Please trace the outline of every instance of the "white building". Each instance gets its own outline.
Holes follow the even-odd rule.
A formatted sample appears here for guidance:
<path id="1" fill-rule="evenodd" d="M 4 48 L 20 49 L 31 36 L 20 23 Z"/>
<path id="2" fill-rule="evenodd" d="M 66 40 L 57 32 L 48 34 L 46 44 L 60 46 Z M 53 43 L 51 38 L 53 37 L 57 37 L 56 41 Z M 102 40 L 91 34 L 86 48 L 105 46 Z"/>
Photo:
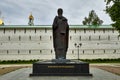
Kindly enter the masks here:
<path id="1" fill-rule="evenodd" d="M 8 25 L 10 26 L 0 26 L 0 60 L 15 60 L 22 59 L 20 60 L 38 59 L 54 59 L 55 57 L 53 46 L 53 41 L 52 30 L 51 26 L 47 25 L 42 26 L 12 26 Z M 82 59 L 88 59 L 107 58 L 120 58 L 120 38 L 118 37 L 118 33 L 115 29 L 110 26 L 100 26 L 100 28 L 86 28 L 89 26 L 77 25 L 72 25 L 70 26 L 69 35 L 69 48 L 67 54 L 67 59 L 77 59 L 78 57 L 78 50 L 75 46 L 74 44 L 77 43 L 77 44 L 82 43 L 82 45 L 79 49 L 79 57 Z"/>

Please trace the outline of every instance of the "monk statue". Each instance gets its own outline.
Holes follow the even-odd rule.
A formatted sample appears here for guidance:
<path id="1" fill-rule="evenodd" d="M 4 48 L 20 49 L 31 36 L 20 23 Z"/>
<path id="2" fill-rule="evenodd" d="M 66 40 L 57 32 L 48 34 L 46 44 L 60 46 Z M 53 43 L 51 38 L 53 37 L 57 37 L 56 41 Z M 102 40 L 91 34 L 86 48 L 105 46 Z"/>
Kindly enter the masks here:
<path id="1" fill-rule="evenodd" d="M 69 32 L 69 26 L 67 20 L 62 14 L 63 14 L 63 11 L 60 7 L 57 12 L 58 14 L 59 15 L 55 17 L 53 23 L 52 27 L 53 33 L 53 44 L 55 52 L 55 58 L 58 59 L 66 59 L 66 55 L 68 47 Z"/>

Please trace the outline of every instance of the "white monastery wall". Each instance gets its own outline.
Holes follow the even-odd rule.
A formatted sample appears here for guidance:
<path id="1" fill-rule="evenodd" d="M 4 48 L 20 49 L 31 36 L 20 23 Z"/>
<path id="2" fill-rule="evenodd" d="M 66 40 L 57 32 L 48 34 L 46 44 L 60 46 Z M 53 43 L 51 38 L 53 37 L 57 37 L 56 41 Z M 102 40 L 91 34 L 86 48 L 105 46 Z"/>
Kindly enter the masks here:
<path id="1" fill-rule="evenodd" d="M 23 60 L 36 59 L 54 59 L 54 55 L 55 55 L 53 47 L 53 39 L 52 32 L 51 28 L 0 28 L 0 60 L 15 60 L 19 59 Z M 74 44 L 77 43 L 77 44 L 82 43 L 82 45 L 79 49 L 79 57 L 82 59 L 87 59 L 106 58 L 120 58 L 120 38 L 118 37 L 118 33 L 115 29 L 111 28 L 74 28 L 70 28 L 69 33 L 69 46 L 67 54 L 67 58 L 70 59 L 77 59 L 78 55 L 78 50 L 75 46 Z"/>

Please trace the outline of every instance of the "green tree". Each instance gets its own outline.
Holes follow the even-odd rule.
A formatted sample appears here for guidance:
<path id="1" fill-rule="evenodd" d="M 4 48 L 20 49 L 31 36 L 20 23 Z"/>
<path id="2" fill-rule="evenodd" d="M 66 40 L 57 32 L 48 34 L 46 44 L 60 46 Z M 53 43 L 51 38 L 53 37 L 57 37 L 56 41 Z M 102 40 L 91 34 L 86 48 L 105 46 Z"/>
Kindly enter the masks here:
<path id="1" fill-rule="evenodd" d="M 92 26 L 90 25 L 97 26 L 102 25 L 103 21 L 101 20 L 100 19 L 97 14 L 96 14 L 94 10 L 91 10 L 89 13 L 88 17 L 89 18 L 85 17 L 83 23 L 82 21 L 83 25 L 87 25 Z"/>
<path id="2" fill-rule="evenodd" d="M 106 11 L 105 9 L 106 13 L 108 13 L 111 18 L 111 20 L 115 23 L 110 24 L 117 29 L 119 33 L 119 37 L 120 35 L 120 0 L 105 0 L 106 2 Z"/>

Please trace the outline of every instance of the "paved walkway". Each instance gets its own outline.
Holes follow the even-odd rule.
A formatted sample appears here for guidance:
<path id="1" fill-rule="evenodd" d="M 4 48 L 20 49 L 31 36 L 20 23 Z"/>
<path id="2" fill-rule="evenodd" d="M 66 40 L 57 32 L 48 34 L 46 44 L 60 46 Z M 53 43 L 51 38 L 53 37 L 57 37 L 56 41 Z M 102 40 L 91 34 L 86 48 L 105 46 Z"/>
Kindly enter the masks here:
<path id="1" fill-rule="evenodd" d="M 90 68 L 90 71 L 93 75 L 93 77 L 89 77 L 79 76 L 47 76 L 33 77 L 29 77 L 29 75 L 32 71 L 32 68 L 22 68 L 24 69 L 20 69 L 9 73 L 4 75 L 0 76 L 0 80 L 120 80 L 120 76 L 116 75 L 100 69 L 94 68 Z"/>
<path id="2" fill-rule="evenodd" d="M 32 67 L 32 64 L 0 64 L 0 68 L 7 67 L 11 67 L 15 66 L 13 67 L 18 66 L 27 66 L 25 67 L 29 66 L 27 67 Z M 95 66 L 93 65 L 104 66 L 117 66 L 115 67 L 120 66 L 120 63 L 92 63 L 89 65 L 93 66 L 91 65 Z"/>

